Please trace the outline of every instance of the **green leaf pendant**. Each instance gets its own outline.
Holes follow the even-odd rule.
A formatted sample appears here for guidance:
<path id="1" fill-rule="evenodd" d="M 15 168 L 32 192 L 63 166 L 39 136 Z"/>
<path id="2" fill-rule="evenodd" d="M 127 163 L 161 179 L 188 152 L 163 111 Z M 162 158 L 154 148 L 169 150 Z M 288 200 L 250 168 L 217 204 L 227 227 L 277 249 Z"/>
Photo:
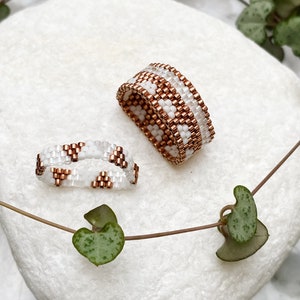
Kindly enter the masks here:
<path id="1" fill-rule="evenodd" d="M 114 223 L 118 223 L 117 218 L 115 214 L 111 208 L 105 204 L 104 204 L 100 206 L 99 206 L 85 214 L 84 217 L 96 230 L 96 231 L 100 231 L 105 225 L 105 224 L 109 222 Z"/>
<path id="2" fill-rule="evenodd" d="M 229 205 L 224 207 L 221 211 L 221 218 L 223 225 L 220 225 L 218 228 L 225 238 L 224 244 L 217 250 L 216 254 L 221 260 L 230 262 L 242 260 L 252 255 L 264 245 L 268 239 L 269 235 L 266 227 L 262 222 L 257 219 L 257 208 L 251 192 L 245 186 L 236 186 L 234 189 L 234 195 L 236 199 L 235 205 Z M 222 214 L 230 208 L 231 213 L 224 215 Z"/>
<path id="3" fill-rule="evenodd" d="M 257 229 L 255 235 L 248 241 L 244 243 L 238 243 L 229 235 L 226 236 L 224 244 L 217 250 L 216 254 L 220 259 L 224 261 L 231 262 L 238 261 L 247 258 L 255 253 L 265 244 L 268 239 L 269 234 L 267 229 L 263 223 L 257 220 Z M 226 227 L 222 229 L 226 231 Z"/>
<path id="4" fill-rule="evenodd" d="M 97 266 L 105 264 L 115 259 L 119 254 L 122 250 L 125 242 L 124 235 L 122 228 L 116 223 L 107 223 L 100 232 L 94 232 L 86 228 L 82 228 L 76 231 L 73 236 L 72 240 L 73 244 L 80 254 L 86 257 L 91 262 Z"/>
<path id="5" fill-rule="evenodd" d="M 252 195 L 250 191 L 246 187 L 242 186 L 236 186 L 234 189 L 234 195 L 236 199 L 236 203 L 233 208 L 231 213 L 227 216 L 227 224 L 229 233 L 234 240 L 240 243 L 246 242 L 251 239 L 254 235 L 256 231 L 257 209 Z"/>

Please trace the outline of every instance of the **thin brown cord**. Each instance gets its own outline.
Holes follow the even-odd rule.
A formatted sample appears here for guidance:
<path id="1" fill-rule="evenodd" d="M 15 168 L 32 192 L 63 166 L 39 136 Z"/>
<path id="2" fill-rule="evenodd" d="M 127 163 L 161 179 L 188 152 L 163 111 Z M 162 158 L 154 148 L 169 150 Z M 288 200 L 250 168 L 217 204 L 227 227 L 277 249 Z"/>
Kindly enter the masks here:
<path id="1" fill-rule="evenodd" d="M 202 230 L 215 227 L 222 225 L 222 222 L 218 222 L 210 224 L 194 227 L 181 229 L 177 230 L 162 232 L 148 234 L 128 236 L 125 236 L 125 240 L 138 240 L 154 238 L 167 236 L 172 235 L 185 233 L 189 232 Z M 0 200 L 0 205 L 20 214 L 37 221 L 56 228 L 63 230 L 67 232 L 74 233 L 77 231 L 75 230 L 42 218 L 33 214 L 27 212 Z M 274 174 L 286 161 L 295 151 L 300 145 L 300 140 L 295 145 L 267 175 L 256 187 L 252 192 L 252 195 L 256 194 L 259 190 Z"/>
<path id="2" fill-rule="evenodd" d="M 37 221 L 45 224 L 71 233 L 75 233 L 77 231 L 73 229 L 72 229 L 56 223 L 50 221 L 42 218 L 38 216 L 27 212 L 9 204 L 5 202 L 1 201 L 0 200 L 0 205 L 5 207 L 16 212 L 25 216 L 29 218 L 33 219 Z"/>
<path id="3" fill-rule="evenodd" d="M 299 146 L 300 145 L 300 141 L 298 141 L 292 148 L 281 160 L 267 175 L 256 187 L 252 192 L 252 195 L 255 195 L 258 190 L 271 178 L 274 174 L 285 162 L 293 153 Z"/>

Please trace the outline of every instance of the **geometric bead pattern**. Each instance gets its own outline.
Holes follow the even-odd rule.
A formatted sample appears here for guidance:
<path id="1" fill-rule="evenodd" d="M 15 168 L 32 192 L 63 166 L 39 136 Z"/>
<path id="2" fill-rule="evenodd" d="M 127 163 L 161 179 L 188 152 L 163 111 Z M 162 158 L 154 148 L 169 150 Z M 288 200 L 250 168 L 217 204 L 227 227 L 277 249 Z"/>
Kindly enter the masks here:
<path id="1" fill-rule="evenodd" d="M 50 168 L 50 172 L 52 172 L 53 176 L 52 174 L 56 186 L 60 186 L 61 185 L 63 180 L 67 179 L 68 175 L 72 174 L 71 173 L 71 170 L 67 169 L 57 168 L 52 167 Z"/>
<path id="2" fill-rule="evenodd" d="M 156 92 L 156 88 L 157 88 L 156 84 L 155 84 L 150 81 L 143 81 L 140 85 L 149 92 L 149 93 L 154 95 Z"/>
<path id="3" fill-rule="evenodd" d="M 153 125 L 148 124 L 147 129 L 151 132 L 152 136 L 156 139 L 156 141 L 160 142 L 162 139 L 164 133 L 163 130 L 161 130 L 157 124 Z"/>
<path id="4" fill-rule="evenodd" d="M 122 169 L 127 168 L 128 164 L 128 163 L 125 158 L 125 154 L 123 152 L 123 148 L 121 146 L 117 146 L 110 155 L 109 158 L 109 162 L 113 163 L 117 166 L 120 166 Z"/>
<path id="5" fill-rule="evenodd" d="M 138 167 L 134 161 L 122 147 L 105 141 L 88 141 L 69 144 L 52 146 L 45 149 L 37 155 L 36 169 L 35 171 L 38 179 L 49 184 L 59 186 L 82 187 L 93 187 L 121 189 L 126 188 L 137 182 L 138 176 Z M 79 162 L 84 160 L 90 160 L 90 166 Z M 75 167 L 67 167 L 67 165 L 74 165 Z"/>
<path id="6" fill-rule="evenodd" d="M 42 161 L 41 162 L 40 154 L 38 154 L 37 157 L 36 165 L 36 169 L 35 171 L 36 175 L 42 175 L 44 173 L 45 169 L 45 168 Z"/>
<path id="7" fill-rule="evenodd" d="M 63 146 L 63 150 L 66 151 L 67 155 L 70 156 L 72 162 L 74 162 L 78 161 L 78 154 L 81 150 L 81 149 L 85 144 L 84 142 L 81 142 L 77 143 L 73 143 L 69 145 L 68 144 L 64 145 Z"/>
<path id="8" fill-rule="evenodd" d="M 108 175 L 106 171 L 101 171 L 94 181 L 91 182 L 91 187 L 95 188 L 99 187 L 100 188 L 106 188 L 111 189 L 113 187 L 113 183 Z"/>
<path id="9" fill-rule="evenodd" d="M 209 143 L 213 138 L 215 133 L 207 107 L 198 92 L 188 79 L 173 67 L 166 64 L 153 63 L 138 73 L 131 79 L 119 87 L 117 94 L 117 98 L 121 107 L 124 111 L 136 124 L 143 132 L 161 154 L 172 163 L 179 164 L 188 159 L 206 143 Z"/>
<path id="10" fill-rule="evenodd" d="M 138 180 L 139 168 L 139 167 L 135 162 L 133 168 L 134 172 L 134 176 L 131 182 L 132 184 L 136 184 Z"/>

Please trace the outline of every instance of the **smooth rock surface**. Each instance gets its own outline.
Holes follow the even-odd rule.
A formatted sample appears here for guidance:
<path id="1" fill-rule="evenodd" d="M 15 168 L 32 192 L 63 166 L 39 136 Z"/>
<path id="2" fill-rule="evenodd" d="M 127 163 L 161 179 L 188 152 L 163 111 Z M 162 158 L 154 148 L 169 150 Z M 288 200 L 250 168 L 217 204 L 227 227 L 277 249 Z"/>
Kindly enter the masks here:
<path id="1" fill-rule="evenodd" d="M 92 1 L 85 7 L 82 2 L 50 1 L 42 6 L 30 9 L 13 17 L 1 26 L 0 47 L 2 105 L 0 117 L 3 121 L 1 156 L 1 198 L 26 210 L 74 228 L 87 226 L 81 215 L 101 203 L 107 203 L 114 209 L 126 234 L 144 233 L 198 225 L 216 221 L 220 208 L 233 201 L 232 188 L 239 183 L 253 188 L 299 138 L 299 108 L 300 85 L 296 77 L 236 31 L 209 17 L 174 2 L 149 1 L 141 6 L 139 1 L 124 1 L 122 6 L 118 1 Z M 128 242 L 123 252 L 114 263 L 97 268 L 90 264 L 73 249 L 70 235 L 2 209 L 1 220 L 19 267 L 27 283 L 38 299 L 99 299 L 162 299 L 227 297 L 249 298 L 272 276 L 299 236 L 300 224 L 296 217 L 300 212 L 296 197 L 297 184 L 300 178 L 299 155 L 297 152 L 256 196 L 260 219 L 268 226 L 271 236 L 267 244 L 253 258 L 234 264 L 221 263 L 214 254 L 224 239 L 214 230 L 141 242 Z M 126 117 L 118 106 L 115 95 L 118 86 L 152 61 L 165 62 L 175 66 L 195 84 L 209 108 L 217 133 L 214 141 L 183 166 L 175 168 L 164 161 L 133 123 Z M 122 192 L 116 191 L 64 190 L 45 186 L 34 178 L 35 155 L 46 145 L 90 139 L 107 140 L 121 144 L 133 154 L 141 169 L 139 185 L 133 190 Z"/>

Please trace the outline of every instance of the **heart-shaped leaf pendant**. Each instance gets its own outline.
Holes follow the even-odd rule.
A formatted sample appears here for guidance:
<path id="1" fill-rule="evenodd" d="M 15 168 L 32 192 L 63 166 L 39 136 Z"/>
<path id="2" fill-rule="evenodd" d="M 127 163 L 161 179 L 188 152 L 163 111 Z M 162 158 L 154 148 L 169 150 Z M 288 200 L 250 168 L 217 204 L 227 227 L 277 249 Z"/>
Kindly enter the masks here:
<path id="1" fill-rule="evenodd" d="M 105 204 L 104 204 L 100 206 L 99 206 L 85 214 L 84 217 L 87 221 L 97 229 L 96 231 L 100 231 L 105 225 L 105 224 L 110 222 L 114 223 L 118 223 L 117 219 L 115 214 L 111 208 Z"/>
<path id="2" fill-rule="evenodd" d="M 234 195 L 236 199 L 236 204 L 233 206 L 232 211 L 227 217 L 227 225 L 230 236 L 237 242 L 242 243 L 249 241 L 254 235 L 256 231 L 257 223 L 257 211 L 255 202 L 251 193 L 246 187 L 242 186 L 236 186 L 234 189 Z"/>
<path id="3" fill-rule="evenodd" d="M 244 243 L 239 243 L 232 239 L 230 235 L 226 234 L 227 233 L 227 226 L 224 226 L 223 229 L 225 232 L 226 239 L 224 243 L 218 250 L 216 254 L 221 260 L 230 262 L 237 261 L 244 259 L 252 255 L 257 251 L 265 244 L 268 239 L 269 234 L 267 229 L 264 224 L 257 220 L 257 229 L 255 235 L 248 241 Z"/>
<path id="4" fill-rule="evenodd" d="M 94 232 L 86 228 L 82 228 L 76 231 L 73 236 L 72 240 L 73 244 L 80 254 L 86 257 L 91 262 L 97 266 L 107 263 L 115 259 L 122 250 L 125 242 L 124 235 L 122 228 L 116 223 L 110 223 L 105 224 L 101 231 Z"/>

